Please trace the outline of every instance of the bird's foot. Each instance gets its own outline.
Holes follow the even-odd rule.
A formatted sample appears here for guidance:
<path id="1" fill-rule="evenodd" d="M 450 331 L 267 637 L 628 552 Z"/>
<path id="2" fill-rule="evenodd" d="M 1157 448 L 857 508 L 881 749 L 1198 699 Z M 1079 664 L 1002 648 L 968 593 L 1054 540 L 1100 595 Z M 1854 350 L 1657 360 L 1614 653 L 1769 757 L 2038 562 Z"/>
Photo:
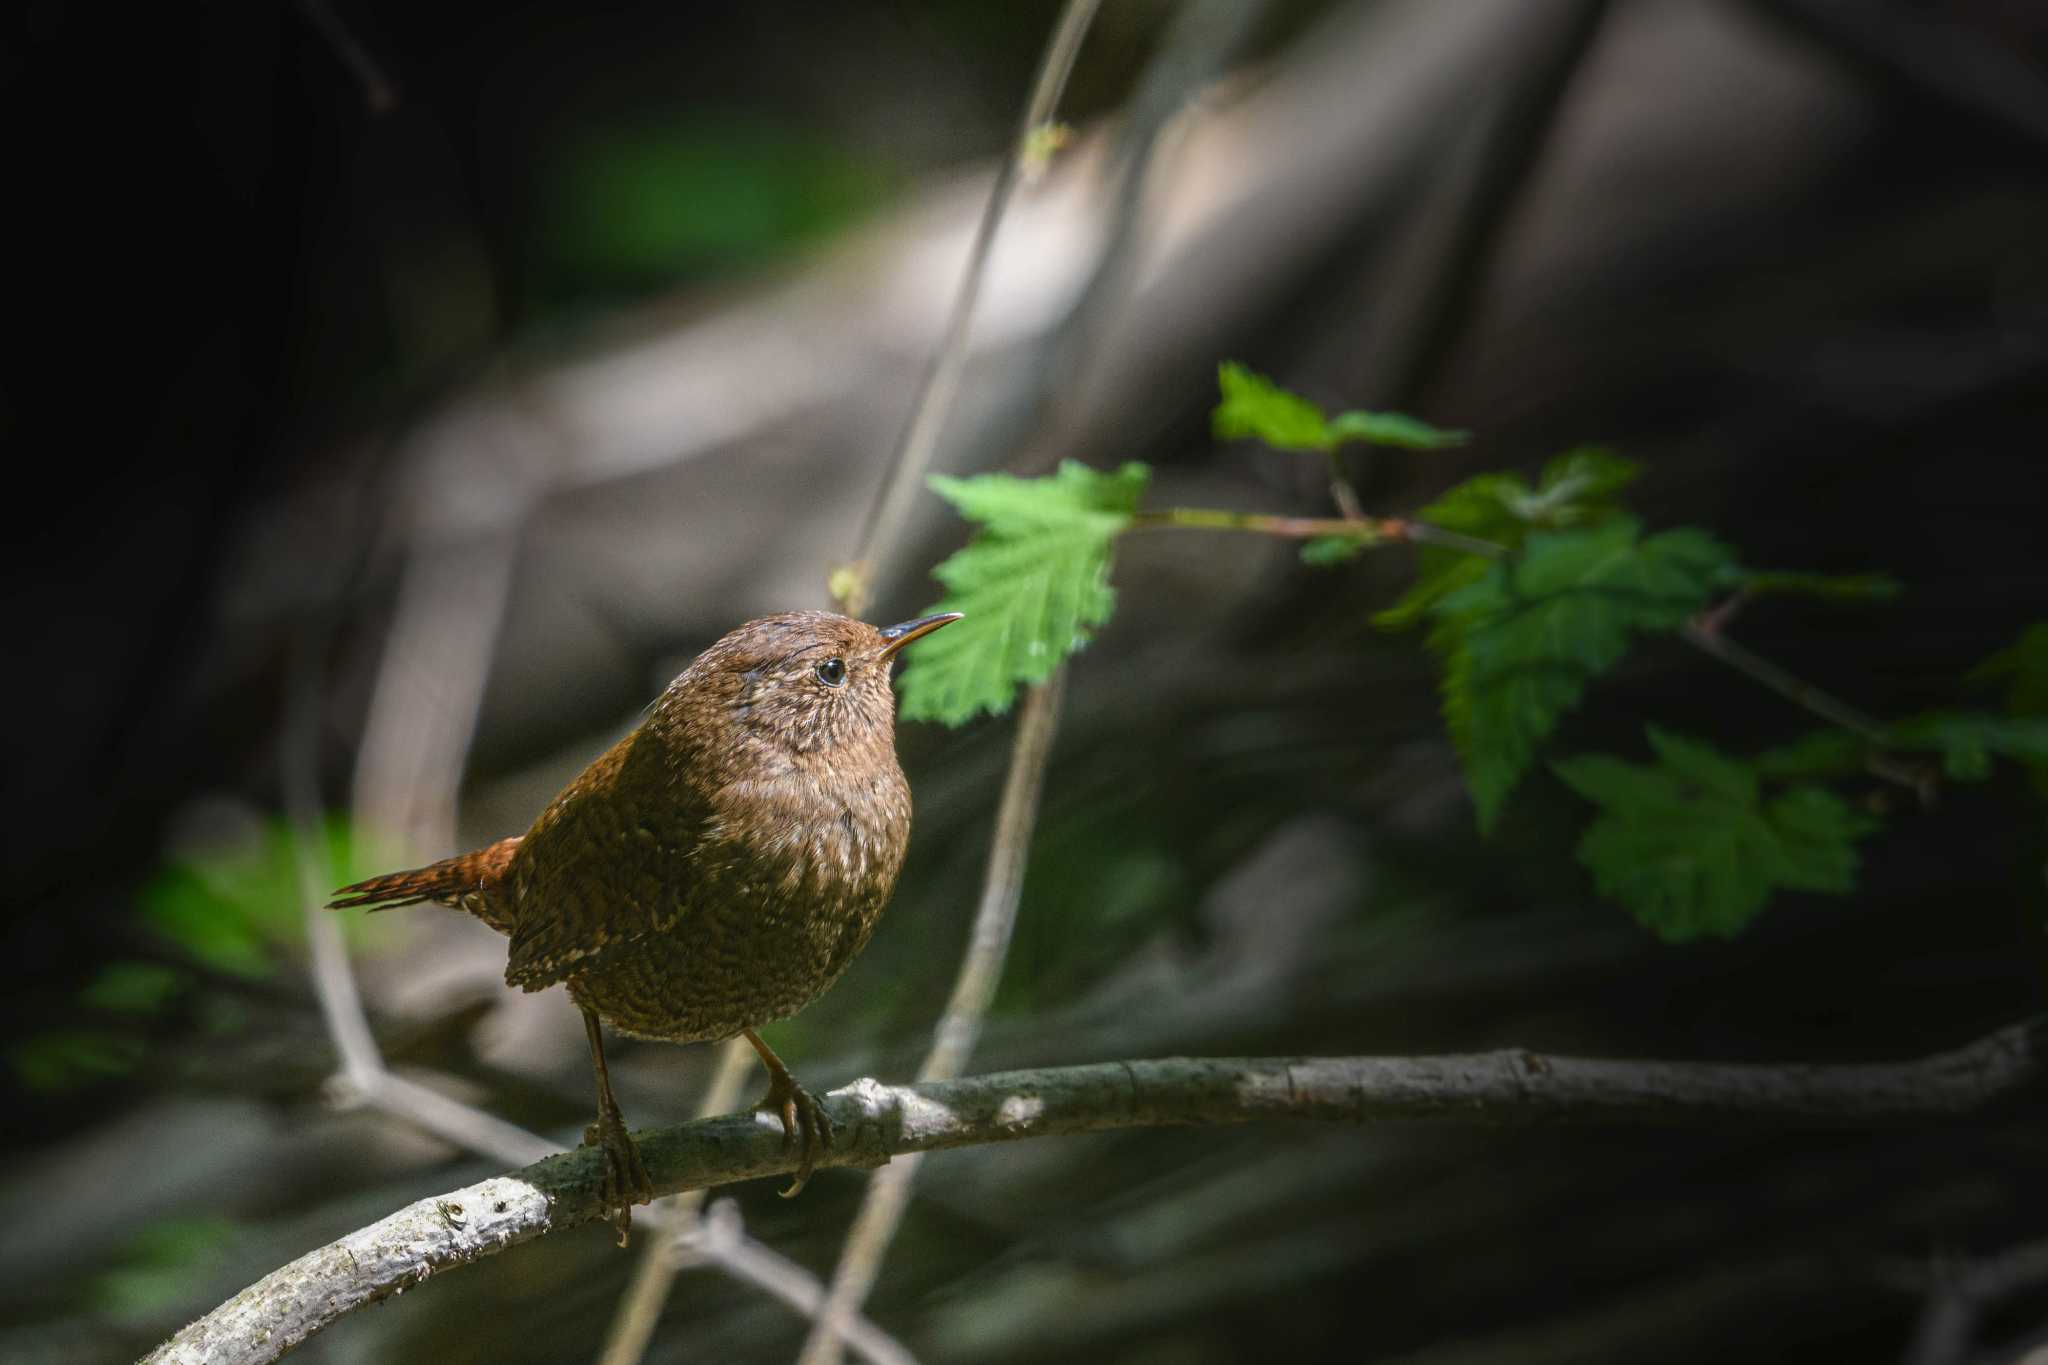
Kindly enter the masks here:
<path id="1" fill-rule="evenodd" d="M 586 1127 L 582 1145 L 601 1147 L 605 1158 L 600 1187 L 600 1199 L 614 1226 L 619 1247 L 627 1246 L 632 1222 L 631 1208 L 633 1204 L 650 1202 L 654 1196 L 653 1184 L 635 1144 L 625 1128 L 622 1114 L 616 1109 L 609 1109 Z"/>
<path id="2" fill-rule="evenodd" d="M 781 1119 L 785 1147 L 796 1142 L 801 1131 L 801 1163 L 791 1184 L 779 1193 L 785 1198 L 792 1198 L 802 1190 L 814 1171 L 818 1158 L 830 1150 L 834 1125 L 817 1099 L 797 1082 L 786 1069 L 771 1070 L 770 1089 L 754 1107 L 758 1111 L 766 1111 Z"/>

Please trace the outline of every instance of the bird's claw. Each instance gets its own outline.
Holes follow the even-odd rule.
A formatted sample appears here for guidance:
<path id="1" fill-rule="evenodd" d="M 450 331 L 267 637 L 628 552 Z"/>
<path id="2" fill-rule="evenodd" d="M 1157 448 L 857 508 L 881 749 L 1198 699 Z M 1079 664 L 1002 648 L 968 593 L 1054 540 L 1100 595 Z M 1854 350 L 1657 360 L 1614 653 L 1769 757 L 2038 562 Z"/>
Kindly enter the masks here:
<path id="1" fill-rule="evenodd" d="M 635 1144 L 625 1128 L 622 1113 L 612 1110 L 603 1113 L 584 1130 L 583 1145 L 601 1147 L 605 1158 L 600 1183 L 600 1199 L 615 1229 L 619 1247 L 627 1246 L 632 1222 L 632 1204 L 649 1202 L 655 1197 L 652 1182 Z"/>
<path id="2" fill-rule="evenodd" d="M 797 1141 L 799 1130 L 802 1135 L 801 1162 L 791 1184 L 780 1192 L 782 1198 L 792 1198 L 802 1190 L 815 1170 L 818 1159 L 830 1150 L 833 1131 L 831 1120 L 821 1104 L 786 1071 L 772 1072 L 769 1091 L 755 1106 L 756 1111 L 766 1111 L 778 1117 L 783 1127 L 785 1147 Z"/>

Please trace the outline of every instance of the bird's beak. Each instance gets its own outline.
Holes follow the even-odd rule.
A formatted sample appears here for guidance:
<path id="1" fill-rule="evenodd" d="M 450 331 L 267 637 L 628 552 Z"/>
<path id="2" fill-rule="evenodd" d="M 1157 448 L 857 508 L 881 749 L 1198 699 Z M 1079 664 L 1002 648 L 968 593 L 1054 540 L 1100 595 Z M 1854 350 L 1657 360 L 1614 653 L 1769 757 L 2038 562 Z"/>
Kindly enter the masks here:
<path id="1" fill-rule="evenodd" d="M 915 619 L 885 628 L 879 632 L 883 639 L 887 642 L 881 654 L 883 660 L 888 660 L 909 643 L 963 618 L 961 613 L 941 613 Z"/>

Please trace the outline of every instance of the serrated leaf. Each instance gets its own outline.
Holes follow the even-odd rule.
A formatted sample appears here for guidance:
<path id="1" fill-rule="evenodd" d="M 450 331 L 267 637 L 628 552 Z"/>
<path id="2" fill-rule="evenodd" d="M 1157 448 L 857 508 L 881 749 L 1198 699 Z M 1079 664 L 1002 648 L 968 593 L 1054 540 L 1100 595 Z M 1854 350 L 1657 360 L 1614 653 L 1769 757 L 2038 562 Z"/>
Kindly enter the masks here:
<path id="1" fill-rule="evenodd" d="M 1757 776 L 1740 761 L 1724 756 L 1707 744 L 1690 740 L 1655 726 L 1647 726 L 1646 734 L 1663 767 L 1677 777 L 1715 795 L 1746 804 L 1753 804 L 1757 799 L 1759 787 Z"/>
<path id="2" fill-rule="evenodd" d="M 1640 540 L 1638 523 L 1619 518 L 1582 531 L 1534 533 L 1517 559 L 1490 564 L 1484 576 L 1435 602 L 1428 644 L 1443 660 L 1443 715 L 1465 770 L 1481 830 L 1489 833 L 1504 801 L 1561 715 L 1579 701 L 1587 682 L 1620 660 L 1635 634 L 1674 630 L 1700 609 L 1733 560 L 1729 550 L 1702 531 L 1683 527 Z"/>
<path id="3" fill-rule="evenodd" d="M 1787 744 L 1767 750 L 1753 757 L 1750 764 L 1760 776 L 1771 781 L 1845 776 L 1864 771 L 1872 747 L 1858 735 L 1837 727 L 1811 732 Z"/>
<path id="4" fill-rule="evenodd" d="M 1972 671 L 1970 675 L 1973 681 L 2003 684 L 2005 709 L 2016 715 L 2048 713 L 2048 622 L 2027 627 L 2011 645 L 1989 656 Z"/>
<path id="5" fill-rule="evenodd" d="M 1876 828 L 1876 822 L 1823 788 L 1803 784 L 1763 801 L 1753 772 L 1704 743 L 1653 729 L 1649 735 L 1659 763 L 1645 766 L 1604 755 L 1579 756 L 1551 764 L 1562 781 L 1601 809 L 1578 845 L 1578 858 L 1593 874 L 1600 893 L 1623 904 L 1649 929 L 1671 942 L 1735 934 L 1755 917 L 1778 888 L 1841 894 L 1851 888 L 1857 864 L 1856 841 Z"/>
<path id="6" fill-rule="evenodd" d="M 910 660 L 897 684 L 904 717 L 957 725 L 983 711 L 999 714 L 1009 708 L 1018 684 L 1040 682 L 1109 618 L 1115 598 L 1107 580 L 1112 539 L 1129 525 L 1150 474 L 1145 466 L 1131 462 L 1108 474 L 1068 460 L 1054 476 L 1035 480 L 990 474 L 966 480 L 934 476 L 931 486 L 982 529 L 967 546 L 932 570 L 948 593 L 931 611 L 959 611 L 967 618 L 957 625 L 917 641 L 906 652 Z"/>
<path id="7" fill-rule="evenodd" d="M 1903 584 L 1892 576 L 1881 573 L 1842 575 L 1781 571 L 1746 571 L 1735 576 L 1733 583 L 1752 596 L 1791 595 L 1838 601 L 1887 601 L 1896 598 L 1903 590 Z"/>
<path id="8" fill-rule="evenodd" d="M 1276 449 L 1326 451 L 1335 445 L 1319 406 L 1281 387 L 1237 362 L 1224 362 L 1218 372 L 1220 400 L 1212 414 L 1212 432 L 1220 439 L 1255 438 Z"/>
<path id="9" fill-rule="evenodd" d="M 2048 715 L 2048 623 L 2030 625 L 2007 647 L 1986 658 L 1970 675 L 1972 682 L 2002 684 L 2002 697 L 2006 711 L 2015 717 Z M 2032 781 L 2038 793 L 2048 799 L 2048 762 L 2030 763 Z"/>
<path id="10" fill-rule="evenodd" d="M 1405 449 L 1433 450 L 1463 445 L 1469 438 L 1469 433 L 1462 430 L 1440 429 L 1418 419 L 1397 413 L 1347 410 L 1328 420 L 1327 432 L 1333 443 L 1353 441 Z"/>
<path id="11" fill-rule="evenodd" d="M 1529 526 L 1555 529 L 1597 521 L 1616 509 L 1616 496 L 1640 475 L 1641 465 L 1600 446 L 1580 446 L 1552 458 L 1542 469 L 1536 489 L 1509 507 L 1517 519 Z"/>
<path id="12" fill-rule="evenodd" d="M 1442 429 L 1403 414 L 1349 410 L 1328 419 L 1320 406 L 1234 361 L 1219 365 L 1219 402 L 1212 414 L 1212 432 L 1220 439 L 1254 438 L 1277 449 L 1325 453 L 1348 441 L 1410 449 L 1430 450 L 1459 445 L 1468 440 L 1467 432 Z"/>
<path id="13" fill-rule="evenodd" d="M 1896 747 L 1939 752 L 1946 777 L 1963 781 L 1982 780 L 1990 775 L 1993 757 L 2003 757 L 2031 765 L 2048 762 L 2048 717 L 2007 716 L 1984 712 L 1944 711 L 1922 714 L 1892 726 L 1890 735 Z"/>
<path id="14" fill-rule="evenodd" d="M 1615 496 L 1639 474 L 1639 465 L 1598 447 L 1582 447 L 1551 459 L 1533 489 L 1519 473 L 1484 473 L 1458 484 L 1416 514 L 1414 520 L 1502 546 L 1506 550 L 1518 549 L 1532 531 L 1596 524 L 1620 512 Z M 1418 580 L 1400 600 L 1371 618 L 1381 629 L 1405 629 L 1418 623 L 1439 599 L 1484 576 L 1488 561 L 1472 554 L 1426 545 L 1418 548 Z"/>
<path id="15" fill-rule="evenodd" d="M 1803 784 L 1792 787 L 1764 804 L 1764 819 L 1777 833 L 1779 861 L 1775 869 L 1778 884 L 1790 889 L 1840 895 L 1852 890 L 1859 859 L 1854 842 L 1879 828 L 1879 821 L 1823 788 Z"/>
<path id="16" fill-rule="evenodd" d="M 1974 711 L 1938 711 L 1907 718 L 1888 726 L 1883 743 L 1875 745 L 1858 735 L 1839 729 L 1817 730 L 1789 744 L 1758 754 L 1751 762 L 1762 777 L 1777 779 L 1844 776 L 1866 770 L 1873 749 L 1940 754 L 1944 775 L 1955 781 L 1979 781 L 1991 776 L 1993 758 L 2003 757 L 2028 765 L 2048 763 L 2048 717 L 2009 716 Z"/>

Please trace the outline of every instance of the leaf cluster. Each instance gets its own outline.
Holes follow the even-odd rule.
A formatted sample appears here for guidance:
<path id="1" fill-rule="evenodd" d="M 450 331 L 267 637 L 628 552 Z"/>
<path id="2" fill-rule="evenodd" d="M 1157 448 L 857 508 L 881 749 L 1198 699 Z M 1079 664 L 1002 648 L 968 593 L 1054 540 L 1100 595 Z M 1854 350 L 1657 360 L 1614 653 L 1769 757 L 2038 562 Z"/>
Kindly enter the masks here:
<path id="1" fill-rule="evenodd" d="M 1794 595 L 1836 602 L 1883 602 L 1901 591 L 1892 577 L 1748 569 L 1708 531 L 1686 526 L 1648 534 L 1622 501 L 1640 466 L 1591 445 L 1556 456 L 1531 479 L 1517 472 L 1484 473 L 1458 483 L 1407 520 L 1451 535 L 1416 538 L 1417 581 L 1372 620 L 1385 629 L 1426 626 L 1425 644 L 1440 661 L 1442 714 L 1471 791 L 1480 831 L 1492 832 L 1507 801 L 1565 715 L 1639 640 L 1680 630 L 1726 593 L 1745 598 Z M 1552 763 L 1557 777 L 1600 809 L 1577 849 L 1601 891 L 1670 941 L 1736 933 L 1781 889 L 1839 893 L 1852 885 L 1859 843 L 1877 822 L 1819 783 L 1867 771 L 1878 753 L 1932 754 L 1950 779 L 1980 781 L 2000 756 L 2031 765 L 2048 792 L 2048 626 L 2036 626 L 1973 675 L 2006 688 L 2009 714 L 1949 709 L 1895 721 L 1879 735 L 1824 731 L 1744 760 L 1651 726 L 1652 764 L 1588 754 Z M 969 623 L 916 643 L 901 688 L 905 716 L 951 723 L 1007 709 L 1017 685 L 1041 681 L 1108 619 L 1115 603 L 1108 577 L 1114 538 L 1133 525 L 1149 471 L 1135 463 L 1108 474 L 1069 461 L 1051 478 L 934 478 L 931 485 L 979 529 L 972 542 L 933 571 L 948 591 L 934 609 L 966 613 Z M 1241 365 L 1221 365 L 1214 433 L 1331 457 L 1347 442 L 1434 450 L 1465 438 L 1397 414 L 1326 411 Z M 1400 538 L 1369 517 L 1341 523 L 1304 544 L 1302 559 L 1329 566 Z M 1178 508 L 1154 523 L 1292 533 L 1285 518 Z"/>
<path id="2" fill-rule="evenodd" d="M 1644 537 L 1634 519 L 1618 516 L 1590 529 L 1533 533 L 1517 557 L 1487 564 L 1476 578 L 1435 600 L 1427 641 L 1445 665 L 1441 685 L 1445 723 L 1467 774 L 1482 831 L 1491 831 L 1502 805 L 1563 713 L 1577 704 L 1590 680 L 1615 665 L 1637 635 L 1675 630 L 1703 607 L 1734 561 L 1731 551 L 1701 530 L 1685 528 Z"/>
<path id="3" fill-rule="evenodd" d="M 1684 942 L 1707 936 L 1730 937 L 1747 925 L 1779 889 L 1841 894 L 1852 889 L 1858 862 L 1857 842 L 1879 827 L 1876 820 L 1823 787 L 1804 782 L 1767 796 L 1758 767 L 1730 758 L 1704 743 L 1650 726 L 1646 731 L 1657 762 L 1645 765 L 1606 755 L 1583 755 L 1551 763 L 1560 780 L 1600 809 L 1578 844 L 1578 857 L 1592 872 L 1598 889 L 1667 941 Z"/>

